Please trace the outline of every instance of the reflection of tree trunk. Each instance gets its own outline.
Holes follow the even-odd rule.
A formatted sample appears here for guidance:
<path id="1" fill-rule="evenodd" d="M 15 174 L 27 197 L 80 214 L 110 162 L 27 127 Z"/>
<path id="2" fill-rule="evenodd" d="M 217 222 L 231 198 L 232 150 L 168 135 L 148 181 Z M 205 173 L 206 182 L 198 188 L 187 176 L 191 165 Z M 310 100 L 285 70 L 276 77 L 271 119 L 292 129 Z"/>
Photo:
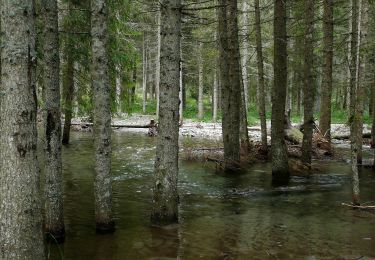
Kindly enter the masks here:
<path id="1" fill-rule="evenodd" d="M 257 60 L 258 70 L 258 96 L 259 112 L 261 127 L 261 133 L 262 151 L 268 151 L 267 142 L 267 131 L 266 118 L 265 95 L 265 90 L 264 71 L 263 56 L 262 45 L 262 41 L 260 11 L 259 0 L 255 0 L 255 10 L 256 42 Z"/>
<path id="2" fill-rule="evenodd" d="M 178 160 L 179 118 L 179 94 L 181 53 L 180 49 L 181 31 L 181 0 L 161 0 L 161 44 L 160 67 L 160 74 L 164 76 L 160 78 L 160 103 L 159 130 L 156 151 L 156 156 L 154 170 L 153 200 L 151 220 L 154 225 L 166 225 L 172 223 L 178 222 L 178 192 L 177 188 L 178 170 Z"/>
<path id="3" fill-rule="evenodd" d="M 276 0 L 274 8 L 274 39 L 275 43 L 274 46 L 274 83 L 272 93 L 272 107 L 271 130 L 272 161 L 273 165 L 272 164 L 273 183 L 286 183 L 289 179 L 289 172 L 287 150 L 284 138 L 284 125 L 285 109 L 287 80 L 287 51 L 286 14 L 286 4 L 284 0 Z"/>
<path id="4" fill-rule="evenodd" d="M 304 116 L 302 152 L 302 162 L 309 165 L 311 164 L 312 150 L 312 142 L 314 123 L 314 111 L 315 87 L 314 81 L 313 62 L 313 52 L 314 30 L 314 1 L 306 0 L 305 13 L 305 38 L 304 61 L 305 59 L 304 68 Z"/>
<path id="5" fill-rule="evenodd" d="M 64 121 L 63 134 L 62 143 L 64 144 L 68 144 L 70 140 L 70 131 L 72 116 L 72 105 L 74 93 L 74 62 L 72 54 L 70 53 L 71 51 L 68 47 L 67 52 L 67 60 L 66 67 L 64 71 L 63 81 L 64 99 L 65 100 L 64 109 L 65 120 Z"/>

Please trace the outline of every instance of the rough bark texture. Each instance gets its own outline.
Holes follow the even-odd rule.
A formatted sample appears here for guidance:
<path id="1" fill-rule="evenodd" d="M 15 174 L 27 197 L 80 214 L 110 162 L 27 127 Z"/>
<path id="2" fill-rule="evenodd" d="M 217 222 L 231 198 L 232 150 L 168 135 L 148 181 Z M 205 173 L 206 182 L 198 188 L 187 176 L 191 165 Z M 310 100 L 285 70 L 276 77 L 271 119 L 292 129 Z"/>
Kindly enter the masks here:
<path id="1" fill-rule="evenodd" d="M 331 110 L 332 88 L 333 56 L 333 31 L 334 27 L 333 16 L 333 7 L 334 3 L 333 0 L 324 0 L 323 4 L 324 8 L 323 21 L 323 30 L 324 34 L 323 43 L 323 74 L 322 83 L 321 87 L 322 91 L 320 111 L 320 120 L 319 124 L 320 130 L 329 142 L 330 145 L 331 141 Z"/>
<path id="2" fill-rule="evenodd" d="M 65 144 L 69 144 L 71 123 L 73 110 L 73 106 L 72 106 L 74 94 L 74 62 L 73 57 L 69 50 L 67 50 L 67 58 L 66 67 L 64 71 L 63 81 L 64 101 L 64 113 L 65 117 L 63 131 L 62 143 Z"/>
<path id="3" fill-rule="evenodd" d="M 352 14 L 351 47 L 350 56 L 351 60 L 350 65 L 350 94 L 349 119 L 351 136 L 350 140 L 351 144 L 351 153 L 352 175 L 352 199 L 354 204 L 359 205 L 360 201 L 359 186 L 359 182 L 357 162 L 357 153 L 358 149 L 356 139 L 358 129 L 355 117 L 356 109 L 356 95 L 357 73 L 357 55 L 358 33 L 358 0 L 352 0 Z"/>
<path id="4" fill-rule="evenodd" d="M 255 0 L 255 20 L 256 42 L 257 61 L 258 73 L 258 95 L 259 113 L 261 128 L 261 133 L 262 151 L 268 151 L 267 140 L 267 130 L 266 119 L 265 92 L 264 69 L 263 58 L 262 41 L 261 24 L 261 20 L 259 0 Z"/>
<path id="5" fill-rule="evenodd" d="M 112 212 L 112 188 L 111 165 L 111 126 L 110 91 L 108 69 L 107 38 L 107 6 L 105 0 L 91 0 L 91 9 L 92 13 L 91 18 L 92 54 L 92 80 L 94 99 L 94 136 L 95 158 L 95 208 L 96 228 L 98 232 L 113 232 L 115 227 Z"/>
<path id="6" fill-rule="evenodd" d="M 44 70 L 45 102 L 46 111 L 45 128 L 45 220 L 45 230 L 47 237 L 60 242 L 64 240 L 65 233 L 63 213 L 63 185 L 62 172 L 61 149 L 61 122 L 60 99 L 59 76 L 59 46 L 58 23 L 58 17 L 57 0 L 42 0 L 44 16 Z"/>
<path id="7" fill-rule="evenodd" d="M 160 53 L 161 45 L 160 26 L 161 13 L 160 10 L 160 4 L 158 5 L 157 28 L 157 48 L 156 67 L 156 102 L 157 100 L 156 109 L 156 118 L 159 118 L 159 109 L 160 85 Z"/>
<path id="8" fill-rule="evenodd" d="M 303 132 L 304 134 L 302 146 L 302 162 L 306 164 L 311 164 L 312 150 L 312 141 L 314 126 L 314 114 L 315 88 L 313 66 L 313 59 L 314 23 L 314 1 L 306 0 L 305 3 L 305 24 L 306 28 L 305 31 L 304 68 L 304 125 Z"/>
<path id="9" fill-rule="evenodd" d="M 143 54 L 142 69 L 143 67 L 142 78 L 142 109 L 143 113 L 146 113 L 147 99 L 147 46 L 146 41 L 147 39 L 145 31 L 143 34 Z"/>
<path id="10" fill-rule="evenodd" d="M 240 73 L 239 81 L 240 80 L 240 131 L 240 145 L 241 151 L 243 155 L 247 155 L 250 151 L 250 142 L 248 130 L 247 112 L 246 108 L 245 87 Z M 241 69 L 240 72 L 241 74 Z"/>
<path id="11" fill-rule="evenodd" d="M 180 10 L 181 4 L 181 0 L 161 0 L 161 44 L 160 67 L 161 76 L 160 81 L 160 96 L 159 129 L 156 152 L 156 156 L 154 172 L 153 203 L 152 208 L 151 220 L 154 225 L 163 225 L 178 222 L 178 192 L 177 188 L 178 174 L 178 148 L 179 126 L 179 96 L 180 74 L 180 54 L 181 14 Z"/>
<path id="12" fill-rule="evenodd" d="M 216 122 L 218 113 L 218 84 L 217 73 L 217 69 L 214 70 L 213 88 L 213 118 L 213 122 Z"/>
<path id="13" fill-rule="evenodd" d="M 246 114 L 248 111 L 248 105 L 249 100 L 248 96 L 249 80 L 248 73 L 249 51 L 249 42 L 247 39 L 243 39 L 241 43 L 241 47 L 242 53 L 241 58 L 241 62 L 242 78 L 243 86 L 244 102 Z M 247 1 L 243 1 L 242 3 L 242 7 L 241 24 L 240 23 L 241 28 L 245 28 L 245 34 L 247 37 L 248 31 L 248 25 L 250 6 L 248 2 Z"/>
<path id="14" fill-rule="evenodd" d="M 218 24 L 219 36 L 220 72 L 220 77 L 222 96 L 222 125 L 224 149 L 224 167 L 226 171 L 232 171 L 238 169 L 238 165 L 240 160 L 240 153 L 239 130 L 240 125 L 239 118 L 239 106 L 238 97 L 240 96 L 239 61 L 239 56 L 235 49 L 238 48 L 237 8 L 237 0 L 232 0 L 228 1 L 224 0 L 220 0 L 219 3 L 220 7 L 218 12 L 219 26 Z M 227 13 L 227 4 L 229 10 Z"/>
<path id="15" fill-rule="evenodd" d="M 202 58 L 203 52 L 203 44 L 204 43 L 200 42 L 198 44 L 198 117 L 197 115 L 198 120 L 202 121 L 204 116 L 203 96 L 204 94 L 204 84 L 203 79 L 204 81 L 203 74 L 203 56 Z"/>
<path id="16" fill-rule="evenodd" d="M 1 60 L 2 65 L 1 72 L 2 82 L 0 100 L 0 205 L 0 259 L 8 260 L 15 259 L 45 259 L 45 254 L 42 227 L 42 221 L 39 171 L 37 160 L 37 141 L 36 110 L 37 106 L 35 81 L 36 63 L 34 19 L 34 6 L 33 1 L 7 1 L 1 0 L 1 35 L 2 39 Z"/>
<path id="17" fill-rule="evenodd" d="M 374 76 L 374 80 L 372 84 L 372 112 L 372 129 L 371 134 L 372 138 L 371 139 L 371 147 L 374 148 L 375 148 L 375 74 Z M 374 166 L 375 164 L 375 159 L 374 161 Z"/>
<path id="18" fill-rule="evenodd" d="M 272 91 L 272 107 L 271 130 L 272 162 L 272 168 L 273 182 L 276 184 L 289 182 L 289 172 L 287 150 L 284 138 L 284 125 L 285 109 L 287 80 L 287 45 L 286 22 L 286 0 L 275 0 L 274 9 L 274 68 L 274 83 Z"/>

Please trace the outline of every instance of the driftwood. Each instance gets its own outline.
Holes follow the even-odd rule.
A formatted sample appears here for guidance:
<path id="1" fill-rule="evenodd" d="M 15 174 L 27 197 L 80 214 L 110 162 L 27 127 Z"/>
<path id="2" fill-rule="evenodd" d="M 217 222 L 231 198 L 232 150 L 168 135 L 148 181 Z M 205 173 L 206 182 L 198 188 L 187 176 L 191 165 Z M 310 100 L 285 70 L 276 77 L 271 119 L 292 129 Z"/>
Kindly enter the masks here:
<path id="1" fill-rule="evenodd" d="M 128 128 L 149 128 L 150 126 L 150 124 L 144 125 L 134 125 L 118 124 L 111 124 L 111 127 Z M 88 127 L 93 126 L 93 123 L 71 123 L 72 126 L 77 126 Z"/>
<path id="2" fill-rule="evenodd" d="M 350 133 L 344 133 L 340 134 L 334 134 L 332 135 L 332 139 L 342 140 L 346 140 L 350 139 Z M 362 137 L 365 138 L 371 138 L 371 133 L 365 132 L 367 133 L 363 133 Z"/>
<path id="3" fill-rule="evenodd" d="M 375 210 L 375 206 L 370 206 L 360 205 L 356 205 L 344 203 L 341 203 L 342 206 L 345 206 L 350 207 L 354 209 L 370 210 Z"/>

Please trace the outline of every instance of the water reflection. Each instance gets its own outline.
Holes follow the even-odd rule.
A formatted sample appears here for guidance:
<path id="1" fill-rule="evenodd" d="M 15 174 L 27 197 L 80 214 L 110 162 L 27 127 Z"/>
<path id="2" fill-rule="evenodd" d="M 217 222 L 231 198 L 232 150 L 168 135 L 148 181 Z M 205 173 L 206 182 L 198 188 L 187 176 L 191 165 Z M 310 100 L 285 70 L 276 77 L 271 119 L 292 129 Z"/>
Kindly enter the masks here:
<path id="1" fill-rule="evenodd" d="M 113 235 L 95 235 L 93 188 L 93 157 L 91 133 L 73 133 L 71 145 L 64 148 L 63 153 L 65 193 L 64 202 L 67 234 L 66 243 L 60 246 L 65 259 L 206 259 L 263 259 L 272 258 L 285 259 L 358 258 L 362 256 L 375 258 L 375 214 L 354 211 L 341 207 L 340 203 L 350 201 L 351 192 L 349 170 L 349 166 L 343 163 L 323 162 L 324 172 L 311 178 L 292 178 L 288 186 L 280 187 L 271 187 L 270 165 L 255 165 L 248 169 L 247 173 L 236 176 L 229 177 L 216 174 L 214 165 L 202 163 L 181 162 L 179 180 L 180 202 L 180 224 L 164 228 L 150 227 L 151 193 L 155 140 L 144 135 L 116 132 L 113 136 L 114 207 L 117 229 Z M 364 169 L 361 174 L 361 193 L 363 200 L 375 202 L 374 190 L 375 178 L 372 171 Z M 51 259 L 60 259 L 58 248 L 54 245 L 51 249 Z"/>

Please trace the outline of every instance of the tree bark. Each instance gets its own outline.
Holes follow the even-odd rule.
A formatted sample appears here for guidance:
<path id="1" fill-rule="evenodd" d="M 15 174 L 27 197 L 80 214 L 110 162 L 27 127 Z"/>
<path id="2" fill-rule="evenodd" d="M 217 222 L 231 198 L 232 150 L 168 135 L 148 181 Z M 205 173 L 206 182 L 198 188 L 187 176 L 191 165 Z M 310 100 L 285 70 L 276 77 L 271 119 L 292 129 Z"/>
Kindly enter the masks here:
<path id="1" fill-rule="evenodd" d="M 334 27 L 333 16 L 333 8 L 334 4 L 333 0 L 324 0 L 323 4 L 324 8 L 323 21 L 323 30 L 324 34 L 323 43 L 323 75 L 321 89 L 322 87 L 322 99 L 320 109 L 320 123 L 319 121 L 320 130 L 331 145 L 331 121 L 332 91 L 333 53 L 333 31 Z"/>
<path id="2" fill-rule="evenodd" d="M 178 172 L 178 158 L 179 118 L 179 100 L 180 66 L 181 14 L 181 0 L 161 0 L 161 40 L 160 73 L 164 76 L 160 78 L 160 99 L 159 132 L 157 141 L 156 156 L 154 172 L 154 177 L 153 198 L 151 220 L 154 225 L 163 225 L 178 222 L 178 192 L 177 188 Z"/>
<path id="3" fill-rule="evenodd" d="M 257 55 L 258 77 L 258 95 L 259 113 L 261 128 L 261 134 L 262 150 L 266 153 L 268 149 L 267 142 L 267 132 L 266 117 L 265 94 L 264 68 L 263 59 L 262 41 L 261 24 L 261 20 L 259 0 L 255 0 L 255 14 L 256 48 Z"/>
<path id="4" fill-rule="evenodd" d="M 71 124 L 73 109 L 72 102 L 73 104 L 74 90 L 74 61 L 73 56 L 70 49 L 71 45 L 67 48 L 67 58 L 66 67 L 64 71 L 63 85 L 64 101 L 64 113 L 65 117 L 63 131 L 62 143 L 65 144 L 69 144 L 70 138 L 70 132 Z"/>
<path id="5" fill-rule="evenodd" d="M 214 72 L 213 83 L 213 118 L 213 122 L 215 122 L 217 121 L 218 109 L 218 85 L 217 74 L 217 70 L 215 67 L 213 74 Z"/>
<path id="6" fill-rule="evenodd" d="M 316 92 L 314 80 L 313 62 L 313 58 L 314 28 L 314 1 L 306 0 L 305 3 L 305 37 L 304 60 L 305 58 L 304 67 L 304 123 L 303 134 L 304 132 L 302 147 L 302 162 L 309 165 L 311 164 L 312 150 L 312 141 L 314 126 L 314 110 L 315 92 Z"/>
<path id="7" fill-rule="evenodd" d="M 245 38 L 242 42 L 242 54 L 241 58 L 242 78 L 243 85 L 244 101 L 246 114 L 248 111 L 248 104 L 249 100 L 248 96 L 249 80 L 248 70 L 249 54 L 249 41 Z M 242 16 L 241 27 L 248 28 L 248 22 L 250 7 L 248 2 L 243 0 L 242 5 L 242 12 L 243 12 Z M 248 31 L 246 28 L 245 34 L 246 36 L 248 35 Z"/>
<path id="8" fill-rule="evenodd" d="M 43 239 L 42 214 L 41 210 L 42 206 L 40 184 L 40 176 L 37 159 L 37 128 L 36 119 L 37 111 L 36 88 L 35 84 L 36 76 L 36 62 L 34 20 L 34 1 L 1 1 L 1 36 L 2 40 L 1 55 L 1 76 L 2 82 L 0 100 L 0 201 L 0 259 L 46 259 Z"/>
<path id="9" fill-rule="evenodd" d="M 222 94 L 222 125 L 224 149 L 224 167 L 225 171 L 237 171 L 240 160 L 240 144 L 239 140 L 240 112 L 238 98 L 240 95 L 240 79 L 239 66 L 238 39 L 237 14 L 237 0 L 220 0 L 219 3 L 220 7 L 218 12 L 219 24 L 219 44 L 220 66 L 220 78 Z"/>
<path id="10" fill-rule="evenodd" d="M 198 116 L 197 116 L 199 121 L 202 121 L 204 116 L 203 96 L 204 94 L 204 84 L 203 79 L 204 81 L 203 74 L 203 56 L 202 58 L 203 52 L 203 44 L 204 43 L 200 42 L 198 44 Z"/>
<path id="11" fill-rule="evenodd" d="M 146 41 L 147 37 L 146 36 L 146 32 L 143 32 L 143 59 L 142 64 L 143 69 L 142 86 L 142 109 L 143 113 L 146 113 L 147 99 L 147 46 Z"/>
<path id="12" fill-rule="evenodd" d="M 287 51 L 286 14 L 286 0 L 275 0 L 274 9 L 274 83 L 272 91 L 272 107 L 271 130 L 272 163 L 273 184 L 281 184 L 289 182 L 289 172 L 287 150 L 284 138 L 284 127 L 285 109 L 287 80 Z"/>
<path id="13" fill-rule="evenodd" d="M 360 204 L 359 182 L 357 160 L 357 154 L 358 148 L 356 139 L 358 131 L 358 125 L 356 121 L 356 95 L 357 73 L 357 56 L 358 34 L 358 0 L 352 0 L 352 19 L 351 17 L 352 25 L 351 35 L 350 68 L 350 103 L 349 112 L 350 110 L 349 119 L 351 136 L 350 140 L 351 144 L 351 157 L 352 179 L 352 196 L 353 204 L 358 205 Z"/>
<path id="14" fill-rule="evenodd" d="M 159 118 L 159 112 L 160 94 L 160 60 L 161 40 L 161 34 L 160 36 L 161 30 L 160 32 L 161 15 L 160 4 L 158 4 L 158 11 L 157 24 L 157 48 L 156 67 L 156 102 L 157 100 L 156 109 L 156 118 Z"/>
<path id="15" fill-rule="evenodd" d="M 57 0 L 43 0 L 42 4 L 44 15 L 44 72 L 45 100 L 46 113 L 45 126 L 45 220 L 45 230 L 48 239 L 55 240 L 59 242 L 64 242 L 65 232 L 63 212 L 63 179 L 62 175 L 61 142 L 61 121 L 59 75 L 59 45 L 58 22 L 58 15 Z"/>
<path id="16" fill-rule="evenodd" d="M 105 0 L 91 0 L 91 13 L 92 59 L 92 79 L 94 102 L 94 136 L 95 158 L 95 181 L 94 185 L 95 201 L 95 212 L 96 228 L 98 232 L 103 233 L 113 232 L 115 227 L 112 210 L 112 187 L 111 164 L 111 119 L 110 96 L 108 57 L 107 49 L 108 35 L 107 21 L 108 17 L 108 10 Z"/>

